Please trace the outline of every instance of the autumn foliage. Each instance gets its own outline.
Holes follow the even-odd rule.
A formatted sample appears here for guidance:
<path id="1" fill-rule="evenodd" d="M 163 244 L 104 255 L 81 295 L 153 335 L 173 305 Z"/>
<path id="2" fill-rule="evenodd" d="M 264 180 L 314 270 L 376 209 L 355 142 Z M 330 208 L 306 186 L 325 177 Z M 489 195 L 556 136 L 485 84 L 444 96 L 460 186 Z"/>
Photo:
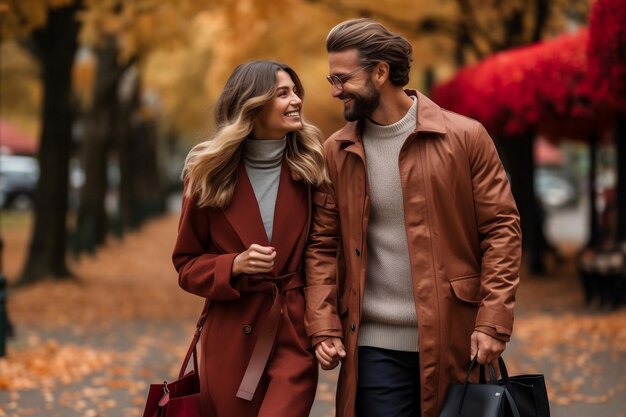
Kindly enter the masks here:
<path id="1" fill-rule="evenodd" d="M 462 69 L 454 79 L 437 87 L 433 92 L 435 100 L 444 107 L 478 119 L 497 135 L 511 136 L 534 132 L 579 138 L 585 138 L 590 131 L 609 126 L 613 110 L 626 111 L 626 23 L 626 0 L 599 0 L 594 4 L 589 28 L 529 46 L 498 53 L 474 66 Z"/>
<path id="2" fill-rule="evenodd" d="M 605 102 L 614 108 L 622 112 L 626 112 L 626 0 L 599 0 L 593 7 L 589 23 L 590 40 L 588 46 L 588 75 L 589 81 L 593 88 L 594 99 L 600 102 Z"/>
<path id="3" fill-rule="evenodd" d="M 592 107 L 589 89 L 584 84 L 587 63 L 586 49 L 589 33 L 584 29 L 572 34 L 566 34 L 552 40 L 496 54 L 475 66 L 462 69 L 454 79 L 436 88 L 433 92 L 434 98 L 441 106 L 477 119 L 486 125 L 488 129 L 498 135 L 512 136 L 534 131 L 545 131 L 549 133 L 558 125 L 562 131 L 565 127 L 558 122 L 567 119 L 571 128 L 568 134 L 575 135 L 582 132 L 580 126 L 594 127 L 596 123 L 601 123 Z"/>

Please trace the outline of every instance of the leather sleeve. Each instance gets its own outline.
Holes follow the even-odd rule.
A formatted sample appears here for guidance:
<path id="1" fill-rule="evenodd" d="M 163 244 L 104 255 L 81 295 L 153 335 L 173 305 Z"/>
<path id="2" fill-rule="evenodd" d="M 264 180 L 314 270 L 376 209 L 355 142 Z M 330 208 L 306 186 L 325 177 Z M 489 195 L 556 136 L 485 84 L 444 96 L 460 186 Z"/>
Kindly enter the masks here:
<path id="1" fill-rule="evenodd" d="M 474 132 L 469 138 L 468 147 L 469 151 L 475 209 L 482 253 L 480 305 L 475 325 L 476 329 L 507 342 L 512 332 L 515 295 L 519 280 L 519 271 L 521 259 L 521 234 L 519 214 L 511 192 L 509 182 L 492 140 L 482 125 L 476 123 Z"/>
<path id="2" fill-rule="evenodd" d="M 339 218 L 333 186 L 327 185 L 315 190 L 313 198 L 313 212 L 311 230 L 308 244 L 305 254 L 305 272 L 306 280 L 305 293 L 306 303 L 305 326 L 308 335 L 314 340 L 319 340 L 324 337 L 341 337 L 342 329 L 337 306 L 337 256 L 340 232 Z M 332 178 L 332 170 L 329 166 Z"/>

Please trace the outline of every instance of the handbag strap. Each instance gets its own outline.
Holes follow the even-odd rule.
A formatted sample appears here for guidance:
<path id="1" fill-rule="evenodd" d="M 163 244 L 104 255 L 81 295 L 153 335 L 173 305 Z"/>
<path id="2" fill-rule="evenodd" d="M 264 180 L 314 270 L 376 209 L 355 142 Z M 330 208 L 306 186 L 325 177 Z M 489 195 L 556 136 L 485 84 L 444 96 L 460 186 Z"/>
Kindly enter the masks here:
<path id="1" fill-rule="evenodd" d="M 181 367 L 178 378 L 180 379 L 184 376 L 190 360 L 193 356 L 193 362 L 194 370 L 197 375 L 198 371 L 197 350 L 197 344 L 200 338 L 200 335 L 207 317 L 210 304 L 210 300 L 206 300 L 201 314 L 197 322 L 195 332 Z"/>
<path id="2" fill-rule="evenodd" d="M 469 380 L 472 369 L 477 365 L 477 356 L 474 356 L 468 368 L 463 391 L 459 405 L 458 415 L 460 415 L 468 386 L 469 386 Z M 505 384 L 504 391 L 506 401 L 514 417 L 521 417 L 514 399 L 506 385 Z M 490 384 L 494 384 L 497 385 L 497 379 L 494 368 L 491 364 L 487 364 L 486 366 L 489 370 L 490 376 Z M 503 359 L 499 356 L 499 364 L 503 378 L 506 376 L 506 381 L 508 384 L 508 374 Z M 485 370 L 485 365 L 480 365 L 480 383 L 486 383 L 486 377 L 484 373 Z"/>
<path id="3" fill-rule="evenodd" d="M 501 355 L 498 359 L 499 369 L 500 367 L 501 378 L 504 383 L 508 385 L 510 381 L 509 382 L 509 377 L 507 369 L 504 361 Z"/>
<path id="4" fill-rule="evenodd" d="M 488 383 L 487 382 L 486 375 L 486 369 L 484 368 L 487 368 L 489 373 L 489 383 L 494 385 L 498 383 L 497 377 L 496 374 L 494 367 L 490 364 L 486 365 L 481 364 L 479 368 L 479 383 L 484 384 Z"/>
<path id="5" fill-rule="evenodd" d="M 505 387 L 504 391 L 507 401 L 508 404 L 512 412 L 513 416 L 514 417 L 521 417 L 518 409 L 516 405 L 515 401 L 513 397 L 507 388 Z"/>

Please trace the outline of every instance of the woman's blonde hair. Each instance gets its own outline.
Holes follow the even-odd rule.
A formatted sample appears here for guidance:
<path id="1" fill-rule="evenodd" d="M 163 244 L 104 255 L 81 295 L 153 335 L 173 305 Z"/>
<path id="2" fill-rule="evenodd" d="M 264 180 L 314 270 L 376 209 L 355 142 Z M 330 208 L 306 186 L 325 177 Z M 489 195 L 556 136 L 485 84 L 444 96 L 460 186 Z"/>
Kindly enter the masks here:
<path id="1" fill-rule="evenodd" d="M 215 115 L 217 132 L 209 139 L 196 145 L 187 155 L 183 172 L 186 184 L 185 197 L 198 196 L 198 205 L 223 208 L 229 204 L 232 198 L 237 180 L 238 167 L 241 161 L 244 141 L 251 134 L 255 120 L 264 105 L 268 103 L 274 98 L 276 91 L 277 71 L 284 71 L 289 74 L 295 85 L 298 96 L 302 99 L 304 95 L 302 83 L 293 69 L 282 63 L 264 60 L 250 62 L 237 66 L 229 78 L 216 104 Z M 285 155 L 292 179 L 316 186 L 323 184 L 328 178 L 324 159 L 321 133 L 319 129 L 302 119 L 303 127 L 299 130 L 288 133 Z"/>

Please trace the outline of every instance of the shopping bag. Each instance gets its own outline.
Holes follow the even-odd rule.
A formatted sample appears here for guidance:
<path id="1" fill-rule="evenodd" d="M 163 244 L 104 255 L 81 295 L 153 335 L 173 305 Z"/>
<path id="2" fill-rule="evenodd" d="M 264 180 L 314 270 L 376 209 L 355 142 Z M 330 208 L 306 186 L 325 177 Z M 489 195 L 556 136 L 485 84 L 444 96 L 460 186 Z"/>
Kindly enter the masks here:
<path id="1" fill-rule="evenodd" d="M 495 371 L 491 365 L 488 365 L 490 376 L 490 382 L 473 383 L 469 382 L 472 369 L 477 365 L 476 356 L 471 362 L 467 372 L 465 383 L 452 383 L 449 385 L 439 417 L 505 417 L 509 411 L 513 417 L 520 417 L 517 407 L 513 398 L 505 386 L 498 384 L 496 377 Z"/>
<path id="2" fill-rule="evenodd" d="M 550 417 L 549 402 L 544 375 L 540 374 L 533 374 L 509 376 L 504 360 L 501 356 L 498 361 L 500 370 L 501 378 L 498 383 L 506 388 L 514 399 L 521 417 Z"/>
<path id="3" fill-rule="evenodd" d="M 143 417 L 201 417 L 200 408 L 200 385 L 198 373 L 197 346 L 204 323 L 206 319 L 209 304 L 207 302 L 199 319 L 196 328 L 193 338 L 182 364 L 178 377 L 175 381 L 155 384 L 151 384 L 148 393 L 145 407 Z M 193 357 L 193 369 L 187 372 L 188 364 Z"/>

